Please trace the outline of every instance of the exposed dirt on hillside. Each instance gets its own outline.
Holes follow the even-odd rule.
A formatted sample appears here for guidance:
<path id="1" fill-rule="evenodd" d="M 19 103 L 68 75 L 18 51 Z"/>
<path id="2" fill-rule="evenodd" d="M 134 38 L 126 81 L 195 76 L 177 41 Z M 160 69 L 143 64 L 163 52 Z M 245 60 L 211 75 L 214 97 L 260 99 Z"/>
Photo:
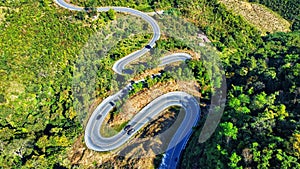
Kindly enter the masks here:
<path id="1" fill-rule="evenodd" d="M 193 95 L 196 97 L 200 98 L 201 94 L 199 93 L 200 89 L 199 85 L 195 82 L 191 82 L 177 81 L 173 80 L 165 83 L 159 83 L 153 86 L 152 88 L 148 89 L 144 89 L 143 91 L 139 92 L 126 101 L 121 107 L 120 109 L 120 113 L 119 114 L 114 116 L 113 120 L 112 121 L 108 115 L 105 120 L 104 124 L 107 124 L 109 126 L 105 132 L 110 132 L 109 128 L 112 130 L 118 126 L 122 125 L 122 123 L 126 122 L 133 118 L 137 112 L 138 112 L 145 106 L 153 100 L 158 97 L 169 92 L 176 91 L 184 91 Z M 111 132 L 112 134 L 117 132 Z"/>
<path id="2" fill-rule="evenodd" d="M 87 149 L 83 141 L 83 134 L 79 137 L 68 154 L 70 154 L 68 158 L 73 166 L 77 166 L 80 168 L 144 168 L 153 168 L 157 167 L 160 163 L 159 157 L 157 156 L 157 152 L 161 151 L 166 148 L 166 146 L 172 137 L 152 138 L 165 131 L 175 122 L 180 123 L 184 116 L 184 112 L 179 112 L 179 108 L 172 108 L 169 110 L 165 110 L 162 114 L 149 124 L 129 141 L 127 145 L 115 151 L 108 153 L 97 152 Z M 176 130 L 176 128 L 171 128 L 174 129 L 168 132 L 172 135 Z"/>
<path id="3" fill-rule="evenodd" d="M 80 168 L 117 168 L 113 166 L 118 166 L 118 168 L 153 168 L 158 166 L 160 162 L 158 154 L 162 152 L 167 146 L 169 141 L 184 117 L 185 112 L 181 111 L 177 108 L 171 108 L 161 113 L 158 117 L 148 124 L 131 139 L 129 141 L 126 146 L 123 146 L 117 150 L 110 152 L 97 152 L 87 149 L 84 143 L 83 135 L 80 136 L 75 143 L 72 148 L 68 153 L 71 164 Z M 123 106 L 122 112 L 117 115 L 112 123 L 110 123 L 111 126 L 122 123 L 129 120 L 142 108 L 156 98 L 168 92 L 175 91 L 184 91 L 193 95 L 197 98 L 201 98 L 200 89 L 196 82 L 169 81 L 164 83 L 158 83 L 149 89 L 145 89 L 130 98 Z M 165 133 L 162 136 L 158 137 L 159 133 Z"/>
<path id="4" fill-rule="evenodd" d="M 220 2 L 224 4 L 227 8 L 238 14 L 242 16 L 250 23 L 254 25 L 260 30 L 261 30 L 263 35 L 267 32 L 286 32 L 290 31 L 289 26 L 290 28 L 290 23 L 284 19 L 279 15 L 262 5 L 258 4 L 251 3 L 240 0 L 220 0 Z"/>

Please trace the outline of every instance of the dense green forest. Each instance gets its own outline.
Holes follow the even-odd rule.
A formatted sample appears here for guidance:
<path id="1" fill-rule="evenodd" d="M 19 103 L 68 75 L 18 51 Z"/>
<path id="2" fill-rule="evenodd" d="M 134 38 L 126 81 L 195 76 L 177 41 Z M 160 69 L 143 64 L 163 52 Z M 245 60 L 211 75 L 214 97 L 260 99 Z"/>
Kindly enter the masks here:
<path id="1" fill-rule="evenodd" d="M 268 1 L 258 1 L 274 10 L 293 23 L 293 32 L 287 33 L 276 33 L 261 37 L 259 31 L 250 25 L 241 17 L 233 14 L 215 0 L 210 1 L 186 0 L 177 0 L 103 1 L 81 1 L 77 0 L 76 3 L 87 6 L 103 6 L 107 5 L 128 6 L 145 11 L 164 9 L 171 15 L 183 16 L 196 25 L 211 39 L 213 44 L 221 52 L 221 57 L 226 73 L 228 92 L 226 108 L 220 125 L 212 138 L 202 144 L 198 144 L 199 131 L 206 117 L 204 117 L 182 156 L 181 168 L 299 168 L 300 150 L 299 98 L 300 68 L 299 56 L 300 52 L 300 32 L 296 31 L 299 27 L 299 4 L 295 1 L 287 1 L 288 7 L 281 5 L 276 5 L 279 1 L 273 4 Z M 0 17 L 0 73 L 1 77 L 0 88 L 0 168 L 48 168 L 70 167 L 71 165 L 66 153 L 78 136 L 83 133 L 81 114 L 73 107 L 81 100 L 74 97 L 73 85 L 76 60 L 80 59 L 80 51 L 91 35 L 102 29 L 104 25 L 117 17 L 115 13 L 103 13 L 94 21 L 91 13 L 78 13 L 59 8 L 52 0 L 34 1 L 27 1 L 0 1 L 1 12 L 4 13 L 4 20 Z M 102 98 L 109 95 L 108 90 L 112 90 L 111 81 L 113 74 L 111 68 L 114 61 L 137 49 L 145 43 L 149 36 L 143 35 L 123 40 L 109 53 L 108 57 L 96 63 L 99 68 L 97 75 L 97 82 L 93 96 Z M 168 39 L 158 41 L 157 48 L 169 50 L 181 49 L 182 43 Z M 187 63 L 193 70 L 199 83 L 207 81 L 202 76 L 202 61 L 191 61 Z M 87 98 L 85 105 L 91 104 L 94 98 Z M 86 89 L 84 85 L 76 90 Z"/>
<path id="2" fill-rule="evenodd" d="M 182 168 L 243 168 L 247 167 L 256 168 L 300 168 L 299 158 L 300 146 L 299 133 L 299 113 L 300 107 L 299 103 L 300 99 L 299 95 L 300 71 L 300 48 L 299 44 L 300 40 L 300 36 L 299 32 L 293 32 L 291 33 L 277 33 L 262 37 L 263 43 L 238 64 L 231 64 L 231 68 L 227 68 L 228 80 L 227 78 L 228 90 L 227 105 L 221 123 L 217 130 L 209 141 L 202 144 L 197 143 L 196 139 L 189 144 L 181 164 Z M 199 135 L 200 126 L 195 134 L 195 137 Z"/>
<path id="3" fill-rule="evenodd" d="M 40 168 L 46 166 L 62 165 L 65 158 L 65 150 L 82 130 L 80 124 L 75 123 L 72 108 L 71 88 L 72 76 L 72 68 L 70 65 L 74 60 L 80 46 L 84 44 L 93 29 L 87 29 L 80 23 L 66 19 L 65 17 L 75 15 L 68 11 L 54 8 L 52 1 L 31 1 L 6 2 L 1 1 L 0 6 L 4 6 L 8 7 L 5 11 L 5 22 L 1 23 L 0 27 L 0 61 L 1 82 L 0 89 L 1 97 L 0 110 L 1 114 L 0 121 L 0 138 L 1 141 L 0 168 L 19 168 L 24 165 L 29 168 Z"/>

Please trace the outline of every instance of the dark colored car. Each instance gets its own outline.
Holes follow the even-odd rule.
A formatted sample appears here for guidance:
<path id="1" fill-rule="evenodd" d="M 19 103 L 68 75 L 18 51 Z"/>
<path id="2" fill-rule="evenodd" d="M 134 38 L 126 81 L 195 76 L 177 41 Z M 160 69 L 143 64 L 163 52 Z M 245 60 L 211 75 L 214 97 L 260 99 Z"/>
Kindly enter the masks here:
<path id="1" fill-rule="evenodd" d="M 145 48 L 149 49 L 153 48 L 149 45 L 145 45 L 147 46 Z"/>
<path id="2" fill-rule="evenodd" d="M 136 130 L 134 128 L 130 128 L 132 129 L 128 130 L 127 134 L 130 135 Z"/>
<path id="3" fill-rule="evenodd" d="M 136 81 L 132 80 L 129 82 L 133 85 L 135 82 Z"/>
<path id="4" fill-rule="evenodd" d="M 95 118 L 98 120 L 103 116 L 100 114 Z"/>
<path id="5" fill-rule="evenodd" d="M 108 102 L 112 105 L 110 106 L 112 106 L 116 105 L 112 102 Z"/>
<path id="6" fill-rule="evenodd" d="M 95 11 L 96 9 L 92 7 L 86 7 L 83 9 L 87 12 Z"/>
<path id="7" fill-rule="evenodd" d="M 131 128 L 131 125 L 126 125 L 128 126 L 125 126 L 124 130 L 127 131 Z"/>
<path id="8" fill-rule="evenodd" d="M 175 162 L 179 161 L 178 160 L 177 156 L 175 159 Z"/>

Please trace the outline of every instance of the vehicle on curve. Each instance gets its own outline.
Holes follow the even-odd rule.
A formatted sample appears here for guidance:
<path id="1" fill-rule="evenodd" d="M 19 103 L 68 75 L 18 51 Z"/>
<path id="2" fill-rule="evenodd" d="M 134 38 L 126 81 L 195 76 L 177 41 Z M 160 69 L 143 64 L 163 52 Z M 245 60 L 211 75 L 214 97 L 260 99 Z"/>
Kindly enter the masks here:
<path id="1" fill-rule="evenodd" d="M 135 82 L 136 81 L 132 80 L 130 81 L 131 85 L 135 84 Z"/>
<path id="2" fill-rule="evenodd" d="M 116 105 L 112 102 L 109 102 L 111 106 L 115 106 Z"/>
<path id="3" fill-rule="evenodd" d="M 146 45 L 145 48 L 149 49 L 153 48 L 149 45 Z"/>
<path id="4" fill-rule="evenodd" d="M 134 130 L 136 129 L 132 128 L 128 130 L 127 134 L 130 135 L 134 132 L 136 131 Z"/>
<path id="5" fill-rule="evenodd" d="M 96 120 L 99 120 L 102 116 L 100 113 L 96 118 Z"/>
<path id="6" fill-rule="evenodd" d="M 124 130 L 127 131 L 131 128 L 131 125 L 128 125 L 124 127 Z"/>

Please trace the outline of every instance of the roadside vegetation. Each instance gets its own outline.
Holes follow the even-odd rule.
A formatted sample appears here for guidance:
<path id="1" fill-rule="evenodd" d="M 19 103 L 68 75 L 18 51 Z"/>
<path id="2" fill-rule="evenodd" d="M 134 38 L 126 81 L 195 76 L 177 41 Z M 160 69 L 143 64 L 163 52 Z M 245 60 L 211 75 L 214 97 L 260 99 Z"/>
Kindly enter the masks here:
<path id="1" fill-rule="evenodd" d="M 75 4 L 79 6 L 93 7 L 106 6 L 121 6 L 133 8 L 146 12 L 152 12 L 153 10 L 151 4 L 149 4 L 148 0 L 137 0 L 139 1 L 131 0 L 121 0 L 117 1 L 105 0 L 72 0 L 71 4 Z"/>
<path id="2" fill-rule="evenodd" d="M 112 158 L 106 153 L 96 153 L 84 148 L 82 123 L 91 111 L 89 106 L 98 98 L 107 97 L 114 88 L 112 81 L 114 74 L 111 68 L 116 60 L 140 48 L 151 38 L 151 34 L 140 34 L 136 36 L 129 36 L 119 43 L 109 52 L 98 50 L 96 56 L 107 56 L 92 62 L 79 62 L 83 67 L 76 67 L 79 61 L 85 61 L 80 54 L 89 37 L 122 15 L 111 11 L 97 14 L 92 10 L 88 13 L 72 12 L 59 7 L 51 0 L 37 1 L 30 0 L 26 1 L 0 1 L 0 110 L 0 168 L 48 168 L 96 167 L 105 168 L 114 166 L 129 167 L 157 164 L 157 160 L 143 163 L 143 159 L 128 163 L 129 156 L 125 158 L 117 157 Z M 183 154 L 179 168 L 300 168 L 300 131 L 299 116 L 300 56 L 299 5 L 297 0 L 288 0 L 285 5 L 278 0 L 273 1 L 261 0 L 257 1 L 275 11 L 291 23 L 291 32 L 272 33 L 262 36 L 260 30 L 216 0 L 206 1 L 191 0 L 133 1 L 83 1 L 75 0 L 71 3 L 99 6 L 113 5 L 120 6 L 128 6 L 145 11 L 150 11 L 164 9 L 168 15 L 182 16 L 199 27 L 208 37 L 219 52 L 226 74 L 228 90 L 226 108 L 220 124 L 213 136 L 206 143 L 198 144 L 198 136 L 205 120 L 205 112 Z M 193 60 L 186 63 L 192 70 L 203 92 L 204 101 L 209 104 L 211 88 L 201 61 Z M 167 38 L 159 41 L 156 47 L 163 50 L 187 49 L 181 42 Z M 84 84 L 90 79 L 82 79 L 82 75 L 97 68 L 95 76 L 88 78 L 95 79 L 96 85 L 89 88 Z M 81 92 L 91 94 L 75 98 L 74 92 Z M 114 30 L 102 33 L 108 36 Z M 133 24 L 143 26 L 142 22 L 137 22 Z M 140 91 L 140 86 L 136 85 L 136 92 Z M 77 89 L 73 86 L 75 82 L 79 84 Z M 74 75 L 79 69 L 82 74 Z M 123 122 L 118 128 L 122 128 Z"/>

